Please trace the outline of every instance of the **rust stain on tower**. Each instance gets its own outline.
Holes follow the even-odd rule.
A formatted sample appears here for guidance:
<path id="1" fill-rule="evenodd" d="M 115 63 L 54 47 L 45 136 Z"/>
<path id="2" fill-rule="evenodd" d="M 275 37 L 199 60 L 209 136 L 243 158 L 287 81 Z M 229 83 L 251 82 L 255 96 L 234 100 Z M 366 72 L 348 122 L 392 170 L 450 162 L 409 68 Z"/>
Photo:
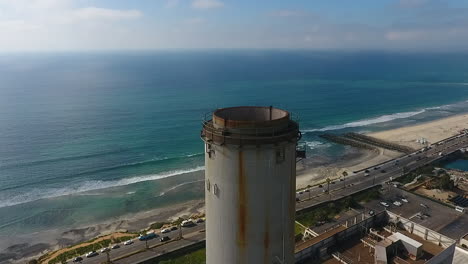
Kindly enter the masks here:
<path id="1" fill-rule="evenodd" d="M 249 264 L 270 263 L 274 261 L 285 264 L 294 264 L 294 218 L 295 176 L 296 146 L 300 136 L 299 127 L 287 111 L 273 107 L 241 106 L 242 107 L 221 108 L 213 112 L 211 119 L 204 120 L 201 136 L 205 144 L 205 171 L 206 187 L 205 191 L 206 213 L 206 248 L 207 264 Z"/>
<path id="2" fill-rule="evenodd" d="M 239 161 L 238 190 L 239 194 L 238 205 L 238 226 L 239 224 L 238 241 L 240 248 L 245 248 L 247 242 L 246 240 L 247 218 L 247 204 L 246 181 L 244 171 L 244 167 L 243 154 L 240 149 L 238 156 Z"/>

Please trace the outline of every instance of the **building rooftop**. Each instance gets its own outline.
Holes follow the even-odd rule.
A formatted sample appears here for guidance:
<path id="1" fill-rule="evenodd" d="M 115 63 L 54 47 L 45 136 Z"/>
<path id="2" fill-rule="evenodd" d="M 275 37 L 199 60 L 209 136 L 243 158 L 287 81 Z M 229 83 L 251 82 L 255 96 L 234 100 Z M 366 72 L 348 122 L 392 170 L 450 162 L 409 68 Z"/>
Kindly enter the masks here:
<path id="1" fill-rule="evenodd" d="M 339 226 L 334 229 L 333 229 L 321 234 L 318 236 L 298 244 L 296 244 L 296 248 L 295 251 L 297 252 L 309 247 L 323 240 L 333 236 L 334 235 L 346 229 L 347 228 L 343 226 Z"/>
<path id="2" fill-rule="evenodd" d="M 376 245 L 380 245 L 384 247 L 389 247 L 391 243 L 391 240 L 396 241 L 403 240 L 412 244 L 417 247 L 422 247 L 422 255 L 416 260 L 401 254 L 393 257 L 388 263 L 415 264 L 421 264 L 425 263 L 433 257 L 445 250 L 442 247 L 427 241 L 415 235 L 403 230 L 398 230 L 398 232 L 392 233 L 385 231 L 376 232 L 384 238 L 379 241 L 375 240 L 375 236 L 369 235 L 361 239 L 353 239 L 348 241 L 345 245 L 341 245 L 333 257 L 323 262 L 327 264 L 338 264 L 341 262 L 336 258 L 340 256 L 344 260 L 350 263 L 375 263 L 375 251 L 372 247 Z"/>
<path id="3" fill-rule="evenodd" d="M 409 244 L 410 244 L 415 247 L 422 247 L 422 243 L 419 242 L 399 232 L 397 232 L 387 237 L 387 238 L 394 242 L 396 242 L 400 240 L 404 241 Z"/>
<path id="4" fill-rule="evenodd" d="M 462 238 L 466 240 L 468 240 L 468 233 L 466 234 L 462 237 Z"/>

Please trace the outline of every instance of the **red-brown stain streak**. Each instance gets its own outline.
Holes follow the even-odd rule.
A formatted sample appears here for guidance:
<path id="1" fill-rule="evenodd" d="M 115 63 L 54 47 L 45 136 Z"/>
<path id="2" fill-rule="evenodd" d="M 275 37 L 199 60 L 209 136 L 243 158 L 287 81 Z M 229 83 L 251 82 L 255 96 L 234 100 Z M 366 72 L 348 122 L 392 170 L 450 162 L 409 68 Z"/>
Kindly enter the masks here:
<path id="1" fill-rule="evenodd" d="M 240 149 L 238 158 L 239 160 L 238 191 L 239 198 L 238 205 L 238 222 L 239 226 L 238 239 L 238 244 L 240 247 L 245 249 L 247 242 L 246 236 L 247 228 L 247 203 L 248 205 L 247 197 L 247 193 L 246 178 L 244 166 L 243 153 Z"/>

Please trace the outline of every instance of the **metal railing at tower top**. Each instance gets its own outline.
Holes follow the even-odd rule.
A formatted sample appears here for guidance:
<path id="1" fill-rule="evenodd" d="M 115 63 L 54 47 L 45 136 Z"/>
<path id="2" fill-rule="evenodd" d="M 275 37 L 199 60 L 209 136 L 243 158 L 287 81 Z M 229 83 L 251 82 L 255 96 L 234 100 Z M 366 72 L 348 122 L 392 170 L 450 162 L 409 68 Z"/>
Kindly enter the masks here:
<path id="1" fill-rule="evenodd" d="M 283 141 L 298 141 L 301 139 L 302 135 L 299 129 L 298 121 L 299 119 L 297 115 L 289 113 L 289 118 L 287 127 L 265 127 L 252 125 L 252 127 L 243 128 L 215 127 L 212 120 L 213 112 L 208 112 L 204 114 L 202 122 L 201 138 L 208 143 L 213 143 L 222 145 L 225 144 L 250 145 L 273 144 Z"/>
<path id="2" fill-rule="evenodd" d="M 208 111 L 203 114 L 202 120 L 202 124 L 209 121 L 212 121 L 212 118 L 214 111 Z M 298 125 L 300 122 L 300 116 L 294 112 L 289 112 L 288 110 L 289 115 L 289 119 L 297 123 Z"/>
<path id="3" fill-rule="evenodd" d="M 291 120 L 286 128 L 266 127 L 256 127 L 245 129 L 241 129 L 235 130 L 227 128 L 215 128 L 211 119 L 209 120 L 203 120 L 202 125 L 201 138 L 205 141 L 213 143 L 224 144 L 253 145 L 268 144 L 272 144 L 284 141 L 299 141 L 302 136 L 297 123 Z"/>

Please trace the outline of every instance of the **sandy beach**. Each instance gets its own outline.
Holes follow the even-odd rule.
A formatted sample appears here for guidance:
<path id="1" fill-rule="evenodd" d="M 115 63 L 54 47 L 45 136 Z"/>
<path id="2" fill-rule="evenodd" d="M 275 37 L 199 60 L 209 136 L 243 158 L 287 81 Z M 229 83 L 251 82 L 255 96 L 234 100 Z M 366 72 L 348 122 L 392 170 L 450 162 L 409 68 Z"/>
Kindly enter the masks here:
<path id="1" fill-rule="evenodd" d="M 424 147 L 424 145 L 416 141 L 425 138 L 429 144 L 434 143 L 448 137 L 458 134 L 460 130 L 468 128 L 468 113 L 454 116 L 420 124 L 417 125 L 404 127 L 368 134 L 370 136 L 408 146 L 418 149 Z"/>
<path id="2" fill-rule="evenodd" d="M 403 155 L 402 153 L 379 148 L 373 151 L 369 150 L 359 149 L 349 147 L 346 154 L 336 161 L 329 161 L 314 157 L 300 162 L 297 167 L 296 188 L 304 188 L 310 185 L 315 185 L 324 182 L 326 178 L 334 179 L 342 177 L 344 170 L 348 173 L 378 164 L 387 160 Z"/>
<path id="3" fill-rule="evenodd" d="M 299 163 L 298 166 L 296 184 L 297 188 L 303 188 L 307 186 L 322 183 L 328 177 L 332 179 L 338 178 L 342 176 L 343 171 L 351 172 L 371 166 L 402 155 L 403 153 L 380 148 L 373 151 L 361 149 L 357 149 L 349 147 L 346 154 L 336 161 L 327 161 L 320 157 L 312 157 Z M 441 140 L 455 135 L 464 129 L 468 129 L 468 114 L 457 115 L 416 125 L 403 127 L 366 134 L 372 137 L 389 141 L 419 149 L 426 145 L 416 142 L 422 138 L 426 139 L 428 144 L 431 144 Z"/>
<path id="4" fill-rule="evenodd" d="M 0 237 L 0 264 L 3 260 L 10 259 L 9 262 L 16 263 L 24 263 L 25 259 L 36 258 L 48 252 L 58 250 L 73 245 L 87 241 L 93 238 L 120 232 L 138 232 L 149 227 L 151 223 L 160 222 L 173 221 L 181 217 L 188 218 L 195 214 L 204 213 L 204 200 L 194 200 L 188 202 L 177 204 L 170 206 L 147 211 L 130 216 L 124 216 L 120 219 L 115 220 L 90 226 L 81 227 L 68 230 L 49 230 L 26 235 L 11 237 Z"/>

